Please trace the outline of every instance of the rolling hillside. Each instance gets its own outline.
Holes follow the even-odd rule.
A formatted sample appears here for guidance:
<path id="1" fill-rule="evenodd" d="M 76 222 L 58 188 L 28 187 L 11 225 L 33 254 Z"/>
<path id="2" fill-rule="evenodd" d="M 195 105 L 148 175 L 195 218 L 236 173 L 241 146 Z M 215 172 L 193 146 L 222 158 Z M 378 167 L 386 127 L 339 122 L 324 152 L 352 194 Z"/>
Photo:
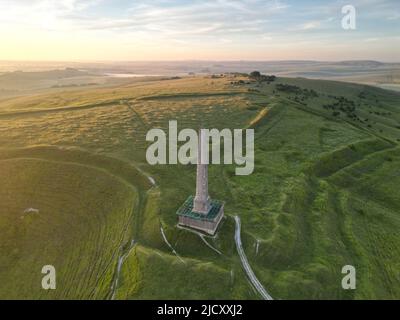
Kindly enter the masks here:
<path id="1" fill-rule="evenodd" d="M 260 299 L 244 274 L 234 243 L 234 216 L 239 215 L 242 222 L 242 241 L 251 266 L 260 281 L 275 299 L 400 299 L 399 267 L 400 263 L 400 192 L 396 187 L 400 182 L 400 94 L 368 86 L 330 81 L 284 78 L 269 83 L 253 81 L 234 74 L 221 77 L 202 77 L 140 82 L 108 88 L 79 89 L 0 101 L 0 284 L 0 298 L 13 298 L 164 299 Z M 217 237 L 210 238 L 176 228 L 176 210 L 195 187 L 195 166 L 149 166 L 145 159 L 147 130 L 155 127 L 167 129 L 169 120 L 177 120 L 180 129 L 198 126 L 199 122 L 210 128 L 255 128 L 255 173 L 244 177 L 234 176 L 234 166 L 210 166 L 210 196 L 226 201 L 226 218 Z M 58 271 L 58 288 L 53 293 L 41 290 L 41 266 L 54 263 Z M 347 292 L 341 288 L 341 268 L 349 263 L 357 268 L 357 290 Z"/>

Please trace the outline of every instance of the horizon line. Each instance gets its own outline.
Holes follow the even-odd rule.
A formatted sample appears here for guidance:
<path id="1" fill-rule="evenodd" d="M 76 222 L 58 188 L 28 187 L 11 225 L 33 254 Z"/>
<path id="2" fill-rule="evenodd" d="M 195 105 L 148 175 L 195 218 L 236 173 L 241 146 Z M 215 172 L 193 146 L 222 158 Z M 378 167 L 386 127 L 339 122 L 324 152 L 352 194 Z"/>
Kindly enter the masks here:
<path id="1" fill-rule="evenodd" d="M 320 62 L 324 63 L 331 62 L 375 62 L 388 64 L 395 63 L 395 64 L 400 63 L 400 60 L 397 61 L 391 60 L 359 59 L 350 59 L 328 60 L 320 59 L 322 60 L 308 59 L 273 59 L 269 60 L 257 59 L 175 59 L 157 60 L 159 59 L 151 60 L 96 60 L 82 59 L 72 60 L 54 59 L 47 60 L 43 59 L 0 59 L 0 62 L 24 62 L 41 63 L 45 62 L 62 63 L 127 63 L 138 62 L 142 63 L 157 62 L 161 62 L 165 63 L 170 62 Z"/>

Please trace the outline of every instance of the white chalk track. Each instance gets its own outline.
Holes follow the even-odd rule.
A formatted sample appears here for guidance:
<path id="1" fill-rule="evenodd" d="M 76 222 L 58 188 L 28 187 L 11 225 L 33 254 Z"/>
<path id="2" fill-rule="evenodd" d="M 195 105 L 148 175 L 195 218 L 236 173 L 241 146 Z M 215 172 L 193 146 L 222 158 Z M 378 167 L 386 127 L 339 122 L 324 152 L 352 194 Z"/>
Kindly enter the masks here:
<path id="1" fill-rule="evenodd" d="M 273 300 L 273 298 L 271 297 L 255 275 L 248 261 L 247 257 L 244 252 L 241 240 L 241 221 L 239 217 L 235 216 L 236 227 L 235 230 L 235 241 L 237 249 L 237 251 L 240 257 L 244 271 L 245 271 L 252 285 L 263 298 L 265 300 Z"/>

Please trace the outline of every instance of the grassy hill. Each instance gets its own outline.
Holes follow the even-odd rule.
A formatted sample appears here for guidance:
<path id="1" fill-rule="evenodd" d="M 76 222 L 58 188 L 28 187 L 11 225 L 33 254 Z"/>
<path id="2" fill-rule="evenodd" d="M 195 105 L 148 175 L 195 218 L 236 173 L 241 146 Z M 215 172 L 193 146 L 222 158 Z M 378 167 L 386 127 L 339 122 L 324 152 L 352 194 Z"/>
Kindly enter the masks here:
<path id="1" fill-rule="evenodd" d="M 0 195 L 0 281 L 6 284 L 0 288 L 0 297 L 47 298 L 198 299 L 259 299 L 243 272 L 234 242 L 234 214 L 241 217 L 244 249 L 257 276 L 275 299 L 351 299 L 400 298 L 398 269 L 400 264 L 399 202 L 400 124 L 400 94 L 362 85 L 316 80 L 280 78 L 270 83 L 260 83 L 234 75 L 228 75 L 220 78 L 198 77 L 171 80 L 139 82 L 111 88 L 78 90 L 18 98 L 0 102 L 0 173 L 2 184 Z M 176 228 L 176 210 L 195 187 L 195 167 L 178 165 L 150 167 L 145 160 L 146 143 L 145 136 L 150 127 L 167 128 L 169 120 L 177 120 L 180 128 L 197 127 L 200 122 L 211 128 L 255 128 L 255 172 L 250 176 L 234 176 L 234 166 L 210 166 L 210 192 L 212 197 L 226 201 L 226 218 L 217 237 L 203 239 L 196 234 Z M 54 264 L 59 272 L 58 290 L 47 293 L 40 289 L 41 265 Z M 341 269 L 348 263 L 357 268 L 357 291 L 346 291 L 341 288 Z M 26 208 L 39 208 L 39 213 L 24 215 Z M 152 186 L 148 177 L 153 177 L 158 185 Z"/>
<path id="2" fill-rule="evenodd" d="M 2 188 L 0 193 L 1 205 L 0 229 L 1 233 L 1 270 L 0 279 L 2 283 L 0 298 L 105 298 L 108 293 L 110 280 L 114 272 L 113 265 L 116 251 L 122 244 L 123 239 L 127 236 L 126 226 L 131 224 L 132 211 L 138 200 L 135 189 L 103 171 L 82 165 L 25 158 L 1 160 L 0 174 L 2 181 Z M 44 265 L 55 265 L 57 272 L 59 290 L 45 292 L 41 287 L 41 270 Z"/>

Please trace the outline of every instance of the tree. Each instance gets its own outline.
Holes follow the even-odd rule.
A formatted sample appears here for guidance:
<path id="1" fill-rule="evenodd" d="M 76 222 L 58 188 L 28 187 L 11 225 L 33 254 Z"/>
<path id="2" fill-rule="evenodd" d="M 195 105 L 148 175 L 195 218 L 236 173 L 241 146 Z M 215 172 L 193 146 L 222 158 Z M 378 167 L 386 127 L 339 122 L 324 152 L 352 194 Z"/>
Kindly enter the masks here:
<path id="1" fill-rule="evenodd" d="M 257 80 L 261 78 L 261 73 L 258 71 L 254 71 L 250 73 L 250 78 Z"/>

